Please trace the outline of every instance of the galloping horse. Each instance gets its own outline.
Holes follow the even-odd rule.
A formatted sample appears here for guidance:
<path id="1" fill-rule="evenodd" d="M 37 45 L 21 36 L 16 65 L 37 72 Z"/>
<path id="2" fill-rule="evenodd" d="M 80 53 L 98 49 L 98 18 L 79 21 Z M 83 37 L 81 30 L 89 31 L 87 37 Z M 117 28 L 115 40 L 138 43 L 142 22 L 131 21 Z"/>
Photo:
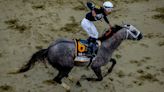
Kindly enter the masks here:
<path id="1" fill-rule="evenodd" d="M 62 81 L 61 81 L 63 77 L 68 77 L 68 75 L 72 68 L 76 65 L 74 64 L 75 50 L 75 43 L 73 40 L 63 39 L 59 39 L 51 44 L 47 49 L 42 49 L 32 55 L 32 56 L 28 63 L 23 66 L 18 72 L 19 73 L 28 71 L 35 63 L 35 62 L 39 60 L 43 60 L 47 59 L 50 65 L 51 65 L 59 71 L 58 75 L 52 80 L 55 81 L 60 84 L 62 84 Z M 113 63 L 109 69 L 108 72 L 109 73 L 111 72 L 113 68 L 116 63 L 115 59 L 113 59 L 111 58 L 113 53 L 116 49 L 121 43 L 122 41 L 127 39 L 130 40 L 139 40 L 143 37 L 141 32 L 132 25 L 128 24 L 126 24 L 122 26 L 116 26 L 115 31 L 117 33 L 113 33 L 113 34 L 110 38 L 104 37 L 98 38 L 102 41 L 102 45 L 100 46 L 96 56 L 95 57 L 92 61 L 91 65 L 90 66 L 92 70 L 93 70 L 97 77 L 98 78 L 87 78 L 88 80 L 101 81 L 103 78 L 101 71 L 101 66 L 105 65 L 106 64 L 110 61 L 113 62 Z"/>

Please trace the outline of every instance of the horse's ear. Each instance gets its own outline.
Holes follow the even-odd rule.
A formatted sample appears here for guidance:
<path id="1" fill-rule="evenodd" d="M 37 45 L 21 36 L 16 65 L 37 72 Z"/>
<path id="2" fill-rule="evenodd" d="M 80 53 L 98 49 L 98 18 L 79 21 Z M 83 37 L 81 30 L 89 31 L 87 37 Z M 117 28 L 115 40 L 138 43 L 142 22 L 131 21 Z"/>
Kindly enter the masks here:
<path id="1" fill-rule="evenodd" d="M 126 22 L 122 21 L 122 26 L 126 24 L 124 23 Z"/>
<path id="2" fill-rule="evenodd" d="M 123 27 L 119 25 L 115 25 L 115 28 L 118 30 L 122 29 Z"/>

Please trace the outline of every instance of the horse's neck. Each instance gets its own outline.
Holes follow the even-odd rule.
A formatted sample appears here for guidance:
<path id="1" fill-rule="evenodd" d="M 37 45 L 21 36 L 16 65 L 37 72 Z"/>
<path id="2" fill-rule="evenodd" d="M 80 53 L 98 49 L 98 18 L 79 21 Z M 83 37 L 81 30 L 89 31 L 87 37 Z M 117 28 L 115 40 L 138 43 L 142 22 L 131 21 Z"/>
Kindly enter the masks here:
<path id="1" fill-rule="evenodd" d="M 126 33 L 125 29 L 122 29 L 116 33 L 110 38 L 102 43 L 102 45 L 105 49 L 106 48 L 107 51 L 105 52 L 113 53 L 114 50 L 117 49 L 117 48 L 125 38 L 126 37 Z"/>

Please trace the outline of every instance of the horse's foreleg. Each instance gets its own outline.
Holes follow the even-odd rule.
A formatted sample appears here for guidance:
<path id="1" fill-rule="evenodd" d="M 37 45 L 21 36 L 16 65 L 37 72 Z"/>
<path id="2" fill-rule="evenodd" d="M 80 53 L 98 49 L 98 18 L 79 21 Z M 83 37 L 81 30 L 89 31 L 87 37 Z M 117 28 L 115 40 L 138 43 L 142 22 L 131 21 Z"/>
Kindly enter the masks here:
<path id="1" fill-rule="evenodd" d="M 92 69 L 96 75 L 98 77 L 96 78 L 87 78 L 88 81 L 99 81 L 103 80 L 102 73 L 101 72 L 101 68 L 99 67 L 95 67 L 97 68 L 92 67 Z"/>
<path id="2" fill-rule="evenodd" d="M 102 77 L 101 68 L 99 67 L 94 69 L 93 70 L 98 78 L 97 77 L 96 81 L 100 81 L 104 78 Z"/>
<path id="3" fill-rule="evenodd" d="M 112 59 L 111 57 L 110 62 L 112 62 L 112 64 L 110 68 L 109 67 L 108 72 L 103 75 L 103 77 L 105 77 L 110 73 L 111 73 L 116 63 L 116 61 L 113 57 Z"/>
<path id="4" fill-rule="evenodd" d="M 116 60 L 112 58 L 111 57 L 110 62 L 112 62 L 112 64 L 110 68 L 109 68 L 107 73 L 103 75 L 105 76 L 102 77 L 106 77 L 109 73 L 111 73 L 116 63 Z"/>
<path id="5" fill-rule="evenodd" d="M 111 73 L 116 63 L 116 60 L 113 58 L 111 58 L 110 62 L 112 62 L 112 64 L 110 68 L 108 69 L 108 73 Z"/>

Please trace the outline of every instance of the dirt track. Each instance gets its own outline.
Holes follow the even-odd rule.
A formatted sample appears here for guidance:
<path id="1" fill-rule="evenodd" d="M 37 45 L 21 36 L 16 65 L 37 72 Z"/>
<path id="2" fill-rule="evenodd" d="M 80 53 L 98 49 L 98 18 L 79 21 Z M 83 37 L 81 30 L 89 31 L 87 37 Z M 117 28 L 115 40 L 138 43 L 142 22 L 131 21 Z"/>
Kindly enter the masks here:
<path id="1" fill-rule="evenodd" d="M 86 39 L 87 35 L 80 26 L 80 22 L 88 11 L 84 4 L 88 0 L 0 0 L 0 44 L 0 92 L 65 92 L 65 90 L 59 85 L 49 83 L 47 80 L 53 79 L 58 72 L 49 65 L 46 69 L 42 63 L 38 63 L 34 68 L 27 72 L 22 74 L 14 75 L 8 74 L 8 72 L 14 71 L 21 67 L 31 56 L 34 52 L 42 48 L 46 48 L 50 43 L 59 38 L 64 38 L 66 37 L 70 39 L 75 38 L 82 38 Z M 117 24 L 121 24 L 123 21 L 135 25 L 144 35 L 144 39 L 138 42 L 134 41 L 124 41 L 118 49 L 114 54 L 113 57 L 117 59 L 117 64 L 112 73 L 106 77 L 100 82 L 89 82 L 85 80 L 79 82 L 82 85 L 76 85 L 76 81 L 82 76 L 95 77 L 92 70 L 90 68 L 89 70 L 84 67 L 76 67 L 71 71 L 70 75 L 76 78 L 72 81 L 66 78 L 62 80 L 71 86 L 71 92 L 157 92 L 163 92 L 164 88 L 164 30 L 164 0 L 111 0 L 115 5 L 115 10 L 109 17 L 112 25 Z M 108 26 L 103 22 L 95 22 L 101 36 L 103 30 Z M 110 65 L 110 63 L 102 68 L 104 73 Z M 102 4 L 101 0 L 91 0 L 98 4 Z"/>

